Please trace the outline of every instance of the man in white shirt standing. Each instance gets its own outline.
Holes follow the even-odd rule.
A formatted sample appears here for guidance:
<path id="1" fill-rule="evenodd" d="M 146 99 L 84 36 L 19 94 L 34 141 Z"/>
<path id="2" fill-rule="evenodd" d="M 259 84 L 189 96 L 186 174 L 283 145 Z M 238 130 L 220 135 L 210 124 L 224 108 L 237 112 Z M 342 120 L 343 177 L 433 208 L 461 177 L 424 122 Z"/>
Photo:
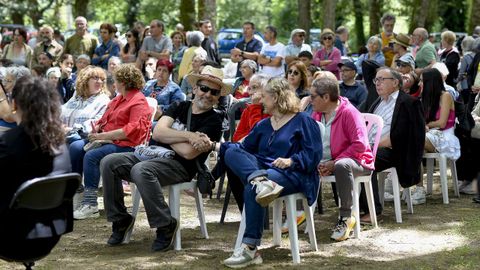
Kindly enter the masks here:
<path id="1" fill-rule="evenodd" d="M 262 65 L 262 69 L 261 73 L 267 74 L 267 75 L 272 77 L 277 76 L 284 76 L 285 72 L 283 67 L 283 63 L 285 50 L 285 46 L 281 43 L 276 41 L 277 35 L 277 29 L 272 26 L 267 26 L 264 33 L 265 39 L 269 42 L 264 45 L 257 60 L 258 64 Z"/>

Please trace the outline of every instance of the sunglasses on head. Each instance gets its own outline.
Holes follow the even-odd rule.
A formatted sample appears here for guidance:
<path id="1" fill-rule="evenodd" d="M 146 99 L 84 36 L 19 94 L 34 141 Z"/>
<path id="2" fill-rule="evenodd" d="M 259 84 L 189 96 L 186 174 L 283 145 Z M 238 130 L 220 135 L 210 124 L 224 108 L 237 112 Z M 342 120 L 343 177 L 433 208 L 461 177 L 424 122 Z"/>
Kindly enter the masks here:
<path id="1" fill-rule="evenodd" d="M 290 69 L 289 71 L 288 69 L 288 74 L 291 75 L 298 76 L 300 73 L 296 70 Z"/>
<path id="2" fill-rule="evenodd" d="M 327 36 L 322 38 L 324 39 L 322 40 L 331 40 L 334 38 L 331 36 Z"/>
<path id="3" fill-rule="evenodd" d="M 210 91 L 211 95 L 215 96 L 219 96 L 221 94 L 221 90 L 215 89 L 213 89 L 207 86 L 203 85 L 198 85 L 197 83 L 197 87 L 203 92 L 206 93 Z"/>

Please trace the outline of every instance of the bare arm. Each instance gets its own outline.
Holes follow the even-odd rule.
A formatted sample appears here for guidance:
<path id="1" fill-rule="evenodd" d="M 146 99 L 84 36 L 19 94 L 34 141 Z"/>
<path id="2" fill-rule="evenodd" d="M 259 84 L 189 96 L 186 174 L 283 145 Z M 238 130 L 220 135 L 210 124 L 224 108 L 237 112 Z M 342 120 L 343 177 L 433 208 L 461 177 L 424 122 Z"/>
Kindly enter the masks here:
<path id="1" fill-rule="evenodd" d="M 147 51 L 147 54 L 150 56 L 154 57 L 158 59 L 169 59 L 170 55 L 170 51 L 166 50 L 163 50 L 163 51 L 159 53 L 157 52 L 151 51 Z"/>
<path id="2" fill-rule="evenodd" d="M 450 111 L 453 107 L 453 100 L 451 96 L 448 92 L 444 92 L 441 97 L 440 102 L 441 111 L 440 112 L 440 116 L 438 120 L 427 123 L 427 127 L 430 128 L 441 128 L 441 129 L 445 128 L 446 124 L 447 124 L 448 118 Z"/>

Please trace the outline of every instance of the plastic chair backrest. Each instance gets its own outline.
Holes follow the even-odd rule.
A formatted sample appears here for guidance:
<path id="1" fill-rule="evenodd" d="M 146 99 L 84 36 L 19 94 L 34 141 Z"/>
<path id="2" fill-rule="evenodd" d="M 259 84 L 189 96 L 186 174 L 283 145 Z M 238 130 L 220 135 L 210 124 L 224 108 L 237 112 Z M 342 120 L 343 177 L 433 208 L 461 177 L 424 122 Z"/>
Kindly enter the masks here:
<path id="1" fill-rule="evenodd" d="M 67 199 L 72 199 L 80 183 L 81 179 L 80 175 L 76 173 L 70 173 L 64 174 L 37 178 L 24 182 L 17 190 L 12 199 L 10 205 L 10 209 L 20 209 L 43 210 L 53 209 L 58 207 Z"/>
<path id="2" fill-rule="evenodd" d="M 149 106 L 152 110 L 151 122 L 152 121 L 154 120 L 154 116 L 156 112 L 158 103 L 156 99 L 151 97 L 146 97 L 147 102 Z"/>
<path id="3" fill-rule="evenodd" d="M 373 127 L 376 127 L 375 132 L 374 142 L 372 152 L 373 152 L 373 156 L 376 157 L 376 153 L 380 142 L 382 131 L 384 125 L 383 120 L 380 116 L 373 114 L 366 113 L 362 113 L 363 116 L 366 123 L 367 129 L 367 133 L 368 135 L 372 131 Z"/>
<path id="4" fill-rule="evenodd" d="M 235 132 L 236 128 L 236 123 L 235 114 L 238 110 L 246 108 L 248 103 L 248 100 L 240 100 L 239 102 L 235 103 L 231 106 L 230 107 L 227 114 L 229 119 L 230 141 L 231 141 Z"/>

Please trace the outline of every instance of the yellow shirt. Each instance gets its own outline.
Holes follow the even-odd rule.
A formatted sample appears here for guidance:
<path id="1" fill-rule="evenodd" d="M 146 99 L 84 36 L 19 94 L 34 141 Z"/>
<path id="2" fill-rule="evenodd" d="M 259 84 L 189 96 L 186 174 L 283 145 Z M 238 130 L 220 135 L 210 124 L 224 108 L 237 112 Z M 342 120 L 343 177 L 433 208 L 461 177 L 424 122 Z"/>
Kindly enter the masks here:
<path id="1" fill-rule="evenodd" d="M 381 35 L 382 44 L 382 48 L 385 47 L 389 47 L 389 44 L 394 41 L 395 34 L 394 33 L 390 36 L 388 38 L 384 32 L 382 32 Z M 393 50 L 391 51 L 384 52 L 385 62 L 385 66 L 390 67 L 392 64 L 394 54 Z"/>

